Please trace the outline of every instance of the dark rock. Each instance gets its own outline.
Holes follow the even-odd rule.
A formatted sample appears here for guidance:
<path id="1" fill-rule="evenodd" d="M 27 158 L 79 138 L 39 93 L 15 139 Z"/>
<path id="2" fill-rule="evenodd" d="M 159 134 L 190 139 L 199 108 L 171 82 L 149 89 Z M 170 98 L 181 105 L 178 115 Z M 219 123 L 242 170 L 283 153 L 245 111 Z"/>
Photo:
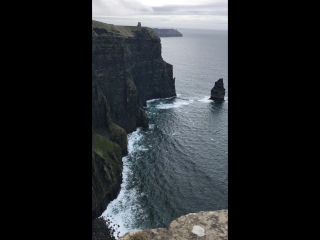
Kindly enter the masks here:
<path id="1" fill-rule="evenodd" d="M 216 81 L 214 86 L 211 91 L 211 97 L 208 99 L 214 100 L 216 102 L 224 102 L 225 90 L 223 82 L 223 78 L 221 78 L 217 81 Z"/>
<path id="2" fill-rule="evenodd" d="M 148 118 L 143 109 L 146 105 L 146 101 L 155 98 L 164 98 L 176 96 L 175 83 L 173 76 L 173 68 L 171 64 L 167 63 L 162 59 L 161 52 L 161 44 L 160 39 L 151 28 L 146 27 L 128 26 L 115 26 L 115 25 L 92 21 L 92 60 L 93 74 L 98 87 L 108 103 L 110 120 L 115 124 L 124 129 L 128 133 L 134 131 L 138 127 L 148 127 Z M 103 32 L 111 33 L 98 35 Z M 95 29 L 99 29 L 98 33 Z M 105 31 L 100 30 L 105 28 Z"/>
<path id="3" fill-rule="evenodd" d="M 100 218 L 96 218 L 96 219 L 92 221 L 92 240 L 114 240 L 116 239 L 113 235 L 114 230 L 115 231 L 109 222 L 111 222 L 101 217 Z M 119 234 L 119 232 L 116 233 Z"/>
<path id="4" fill-rule="evenodd" d="M 183 35 L 176 29 L 162 29 L 155 28 L 151 29 L 153 30 L 155 34 L 159 37 L 182 37 Z"/>
<path id="5" fill-rule="evenodd" d="M 113 123 L 110 118 L 110 109 L 106 99 L 101 92 L 97 85 L 96 80 L 93 73 L 92 78 L 92 219 L 99 217 L 105 210 L 110 201 L 116 198 L 120 190 L 122 179 L 122 155 L 127 154 L 127 135 L 125 130 Z"/>

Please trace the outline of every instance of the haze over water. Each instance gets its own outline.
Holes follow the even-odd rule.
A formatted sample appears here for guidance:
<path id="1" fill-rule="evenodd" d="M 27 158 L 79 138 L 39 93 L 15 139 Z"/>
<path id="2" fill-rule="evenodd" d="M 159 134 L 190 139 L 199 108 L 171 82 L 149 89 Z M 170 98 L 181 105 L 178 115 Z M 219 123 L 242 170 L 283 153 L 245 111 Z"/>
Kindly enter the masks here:
<path id="1" fill-rule="evenodd" d="M 165 61 L 173 65 L 173 74 L 176 79 L 176 91 L 178 96 L 174 98 L 149 100 L 146 112 L 150 120 L 149 129 L 138 128 L 135 132 L 128 135 L 129 146 L 128 144 L 129 155 L 123 158 L 124 167 L 123 174 L 123 181 L 118 198 L 111 202 L 103 215 L 108 217 L 112 222 L 119 225 L 120 236 L 131 230 L 150 228 L 167 227 L 171 221 L 185 214 L 203 211 L 210 211 L 228 208 L 228 36 L 227 31 L 188 29 L 178 29 L 184 37 L 161 38 L 162 50 L 162 56 Z M 218 78 L 223 78 L 224 86 L 226 90 L 225 102 L 219 104 L 209 100 L 211 90 Z"/>

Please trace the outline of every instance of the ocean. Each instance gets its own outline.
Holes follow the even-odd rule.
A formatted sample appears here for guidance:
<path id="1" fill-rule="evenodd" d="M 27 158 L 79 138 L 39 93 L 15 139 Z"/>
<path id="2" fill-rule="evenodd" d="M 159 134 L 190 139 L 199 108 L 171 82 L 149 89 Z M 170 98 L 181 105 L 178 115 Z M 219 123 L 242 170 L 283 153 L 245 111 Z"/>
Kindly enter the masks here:
<path id="1" fill-rule="evenodd" d="M 190 213 L 228 209 L 228 31 L 194 29 L 178 29 L 184 37 L 161 38 L 162 50 L 162 56 L 165 61 L 173 65 L 173 75 L 176 79 L 176 87 L 177 97 L 148 100 L 145 110 L 150 120 L 149 129 L 138 128 L 135 132 L 128 135 L 128 155 L 123 158 L 123 181 L 120 192 L 117 198 L 109 204 L 103 215 L 120 227 L 116 229 L 120 236 L 129 231 L 150 228 L 167 227 L 171 221 L 183 215 Z M 216 103 L 208 99 L 214 84 L 219 78 L 223 78 L 224 86 L 226 90 L 224 103 Z"/>

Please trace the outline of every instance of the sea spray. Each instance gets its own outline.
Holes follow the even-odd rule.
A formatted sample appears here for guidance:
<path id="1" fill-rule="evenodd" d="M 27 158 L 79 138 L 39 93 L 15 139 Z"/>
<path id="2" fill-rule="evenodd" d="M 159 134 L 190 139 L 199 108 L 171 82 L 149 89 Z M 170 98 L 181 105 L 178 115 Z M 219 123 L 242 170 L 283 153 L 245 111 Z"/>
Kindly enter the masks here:
<path id="1" fill-rule="evenodd" d="M 135 183 L 131 182 L 131 177 L 133 173 L 131 168 L 132 164 L 132 155 L 137 151 L 143 151 L 148 149 L 138 144 L 143 137 L 140 127 L 137 130 L 129 134 L 128 135 L 128 155 L 122 158 L 123 164 L 123 169 L 122 176 L 123 178 L 120 192 L 117 198 L 111 202 L 109 204 L 106 210 L 102 215 L 111 221 L 116 226 L 114 235 L 116 239 L 118 231 L 120 237 L 129 231 L 136 230 L 133 226 L 134 219 L 136 214 L 144 214 L 139 212 L 142 209 L 137 201 L 139 193 L 138 193 L 136 188 L 131 186 Z"/>

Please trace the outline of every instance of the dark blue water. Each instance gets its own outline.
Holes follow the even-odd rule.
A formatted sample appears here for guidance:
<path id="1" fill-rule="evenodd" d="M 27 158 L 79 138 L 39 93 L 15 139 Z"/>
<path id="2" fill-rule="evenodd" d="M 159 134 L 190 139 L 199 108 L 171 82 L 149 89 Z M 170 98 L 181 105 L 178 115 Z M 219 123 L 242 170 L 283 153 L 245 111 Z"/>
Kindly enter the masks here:
<path id="1" fill-rule="evenodd" d="M 182 215 L 203 211 L 210 211 L 228 208 L 228 37 L 226 31 L 183 29 L 177 29 L 184 35 L 180 38 L 161 38 L 163 59 L 173 65 L 173 71 L 176 78 L 176 87 L 177 97 L 166 99 L 157 99 L 148 101 L 146 111 L 150 119 L 149 130 L 140 129 L 128 135 L 129 145 L 129 155 L 123 158 L 124 165 L 122 189 L 117 199 L 110 203 L 103 215 L 120 225 L 120 236 L 131 230 L 148 228 L 167 227 L 171 221 Z M 219 78 L 223 78 L 226 93 L 225 102 L 219 104 L 208 100 L 212 87 Z"/>

